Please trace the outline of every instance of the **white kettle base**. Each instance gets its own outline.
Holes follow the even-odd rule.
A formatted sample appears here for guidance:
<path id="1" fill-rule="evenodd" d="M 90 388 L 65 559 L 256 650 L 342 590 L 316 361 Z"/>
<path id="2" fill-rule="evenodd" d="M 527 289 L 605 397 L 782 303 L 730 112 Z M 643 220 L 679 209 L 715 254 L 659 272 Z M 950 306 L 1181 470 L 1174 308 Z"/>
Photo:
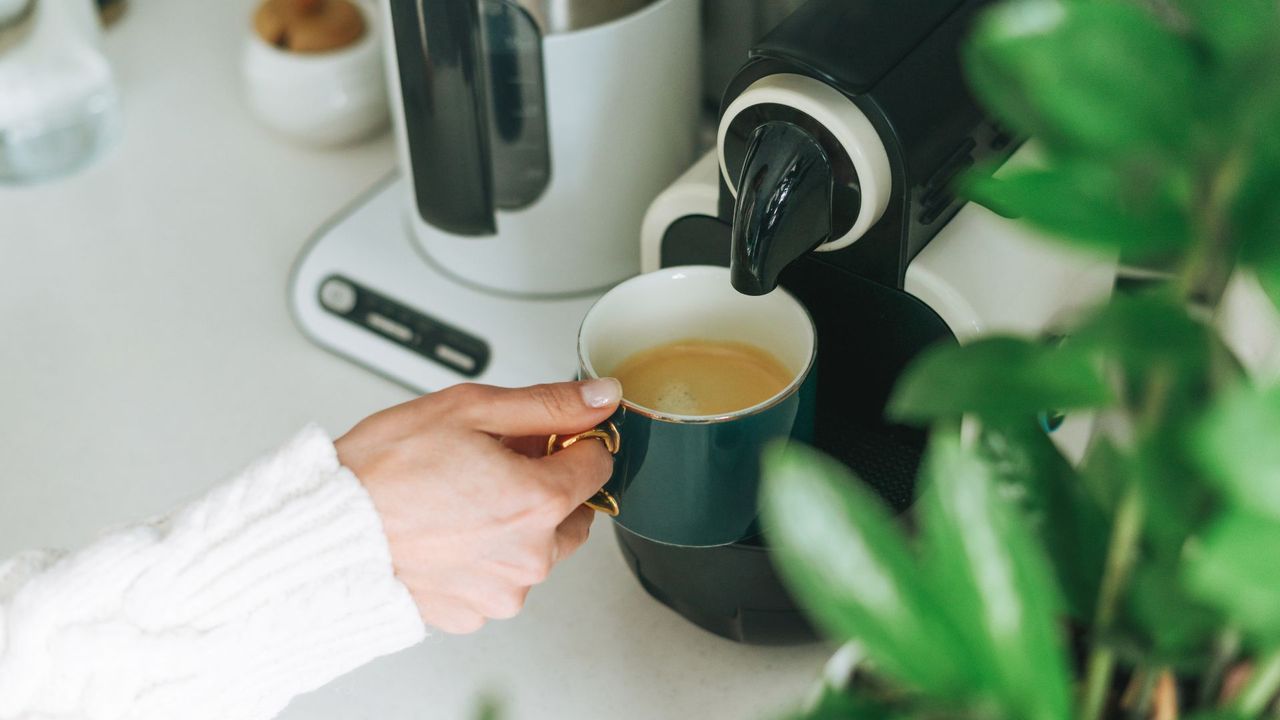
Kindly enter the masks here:
<path id="1" fill-rule="evenodd" d="M 465 284 L 442 271 L 419 251 L 409 234 L 404 215 L 405 181 L 394 174 L 340 213 L 313 236 L 294 265 L 288 297 L 295 320 L 304 334 L 318 345 L 416 391 L 428 393 L 466 380 L 510 387 L 571 379 L 576 375 L 576 335 L 581 320 L 599 293 L 552 299 L 500 295 Z"/>

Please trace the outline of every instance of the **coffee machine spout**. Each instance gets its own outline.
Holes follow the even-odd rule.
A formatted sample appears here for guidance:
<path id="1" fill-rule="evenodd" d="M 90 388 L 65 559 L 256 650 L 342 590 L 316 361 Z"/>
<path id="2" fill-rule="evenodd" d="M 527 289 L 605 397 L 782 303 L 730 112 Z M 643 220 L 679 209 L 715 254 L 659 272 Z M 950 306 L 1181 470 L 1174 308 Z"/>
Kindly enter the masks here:
<path id="1" fill-rule="evenodd" d="M 820 143 L 806 130 L 796 124 L 784 121 L 769 121 L 755 128 L 750 137 L 740 173 L 732 221 L 730 265 L 732 285 L 746 295 L 762 295 L 773 291 L 784 269 L 828 239 L 832 231 L 833 175 L 829 158 Z"/>

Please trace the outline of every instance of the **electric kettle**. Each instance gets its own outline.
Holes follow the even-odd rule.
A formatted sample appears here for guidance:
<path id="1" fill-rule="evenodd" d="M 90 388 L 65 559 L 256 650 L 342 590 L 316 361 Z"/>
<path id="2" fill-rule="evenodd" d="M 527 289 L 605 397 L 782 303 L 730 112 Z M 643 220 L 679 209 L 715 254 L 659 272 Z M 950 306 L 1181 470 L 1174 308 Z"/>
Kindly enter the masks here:
<path id="1" fill-rule="evenodd" d="M 400 164 L 407 172 L 412 238 L 427 257 L 453 278 L 488 291 L 527 297 L 563 296 L 601 289 L 639 272 L 636 236 L 647 204 L 693 160 L 699 109 L 699 8 L 697 0 L 389 0 L 388 64 Z"/>

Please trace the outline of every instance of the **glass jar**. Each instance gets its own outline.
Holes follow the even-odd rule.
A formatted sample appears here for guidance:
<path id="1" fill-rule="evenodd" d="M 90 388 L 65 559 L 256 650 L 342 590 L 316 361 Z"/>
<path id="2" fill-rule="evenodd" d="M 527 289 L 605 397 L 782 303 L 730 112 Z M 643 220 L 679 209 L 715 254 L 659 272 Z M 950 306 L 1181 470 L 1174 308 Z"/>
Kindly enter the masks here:
<path id="1" fill-rule="evenodd" d="M 65 175 L 87 165 L 111 144 L 120 131 L 118 101 L 111 70 L 100 48 L 101 32 L 94 0 L 0 0 L 0 183 L 29 183 Z"/>

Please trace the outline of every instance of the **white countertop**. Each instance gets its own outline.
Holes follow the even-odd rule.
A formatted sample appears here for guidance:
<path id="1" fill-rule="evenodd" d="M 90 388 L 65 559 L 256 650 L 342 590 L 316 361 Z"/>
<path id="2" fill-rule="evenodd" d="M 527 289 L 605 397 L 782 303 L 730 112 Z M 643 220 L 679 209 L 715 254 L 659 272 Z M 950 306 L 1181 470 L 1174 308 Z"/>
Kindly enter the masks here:
<path id="1" fill-rule="evenodd" d="M 346 150 L 322 152 L 298 148 L 258 127 L 243 106 L 238 73 L 239 50 L 253 1 L 134 0 L 123 21 L 108 32 L 105 45 L 122 93 L 124 137 L 103 159 L 79 175 L 37 187 L 0 189 L 0 439 L 6 469 L 0 477 L 0 558 L 33 546 L 75 547 L 103 528 L 166 510 L 234 472 L 312 419 L 337 434 L 373 410 L 408 399 L 410 393 L 309 344 L 292 324 L 285 301 L 287 271 L 308 236 L 331 215 L 387 173 L 394 165 L 389 135 Z M 351 719 L 465 718 L 483 691 L 505 697 L 509 718 L 767 718 L 803 695 L 829 651 L 824 647 L 765 648 L 736 645 L 695 628 L 645 595 L 625 567 L 606 523 L 600 521 L 589 544 L 532 594 L 524 614 L 467 637 L 433 637 L 421 646 L 374 663 L 293 703 L 284 718 Z"/>

